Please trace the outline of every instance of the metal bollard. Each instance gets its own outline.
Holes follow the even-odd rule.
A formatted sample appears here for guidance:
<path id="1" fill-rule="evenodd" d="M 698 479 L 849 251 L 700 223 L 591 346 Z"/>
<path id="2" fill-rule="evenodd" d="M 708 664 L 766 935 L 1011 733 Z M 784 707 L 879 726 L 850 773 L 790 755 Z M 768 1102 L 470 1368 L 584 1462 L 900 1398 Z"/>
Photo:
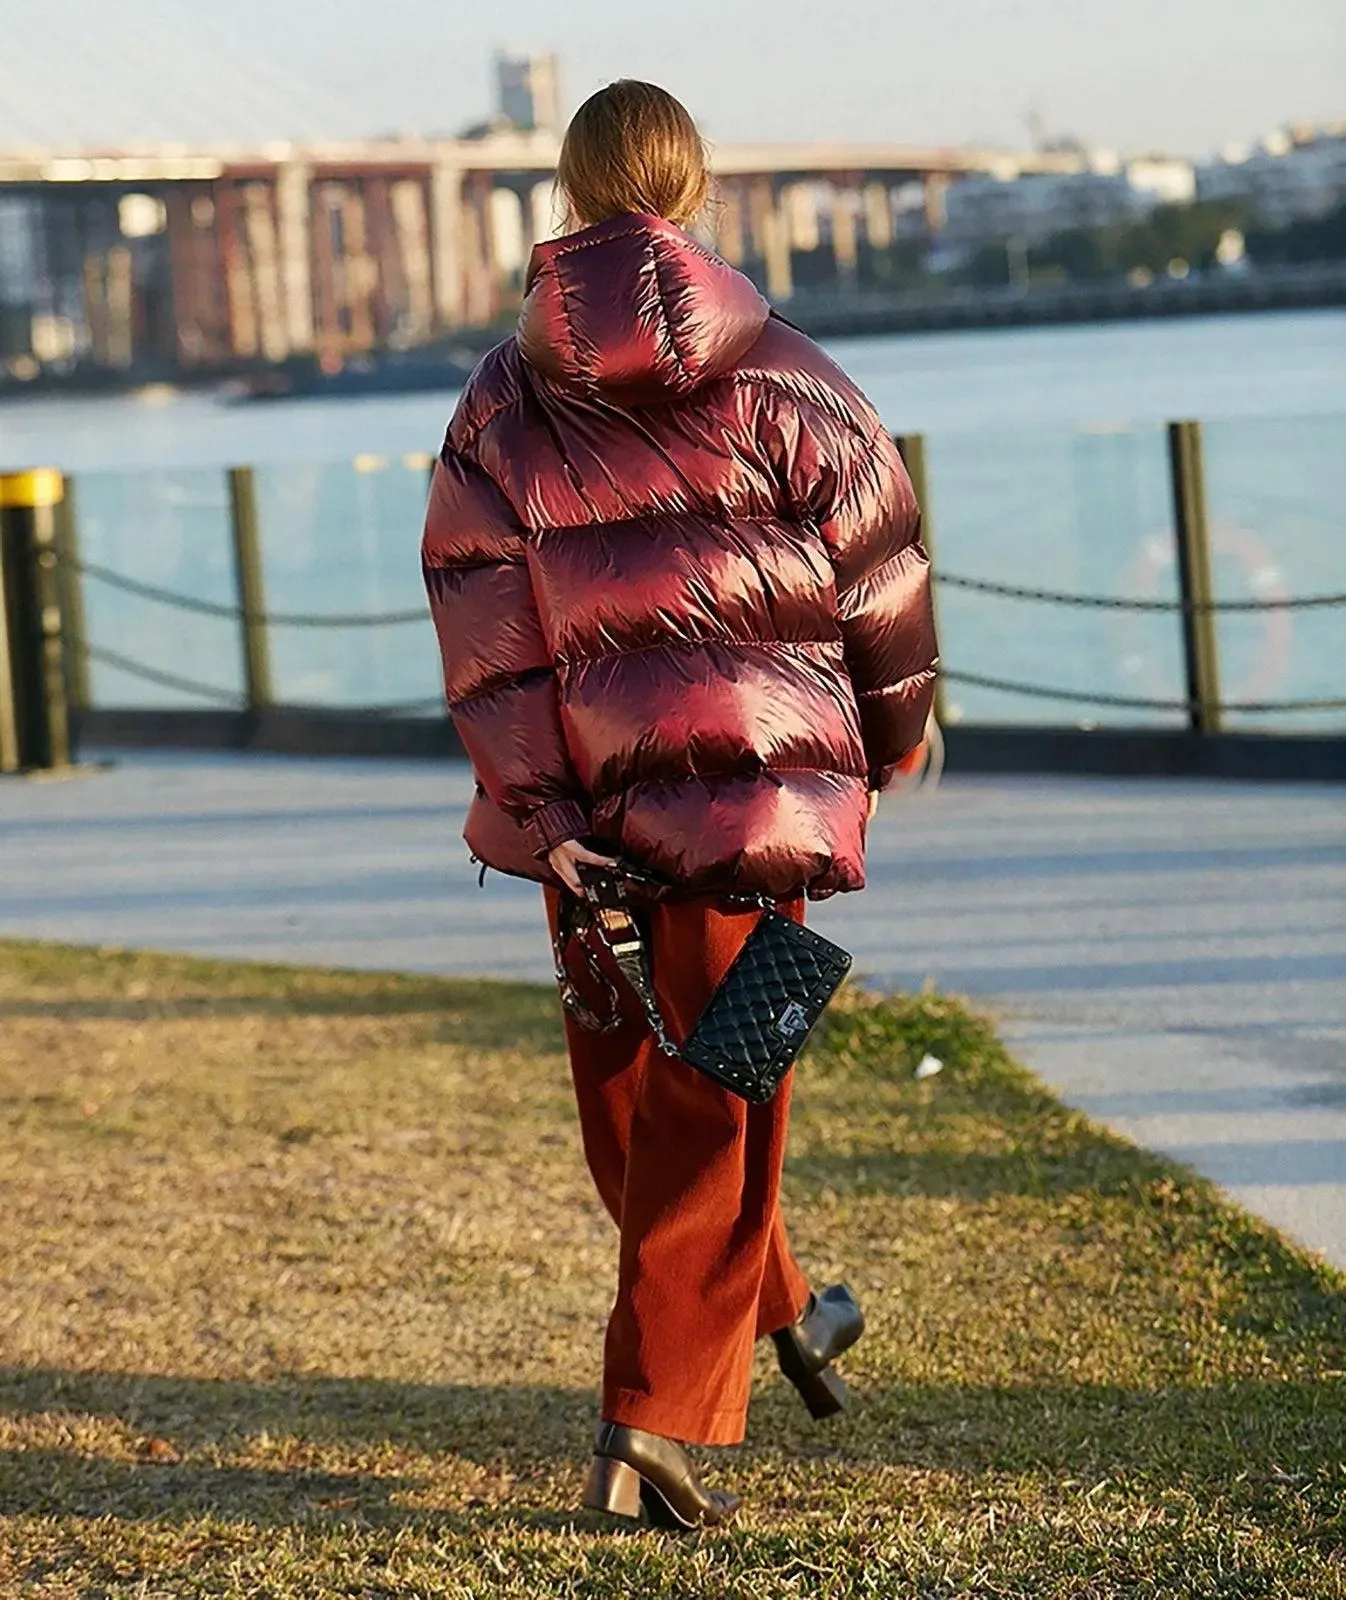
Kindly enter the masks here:
<path id="1" fill-rule="evenodd" d="M 1206 499 L 1201 424 L 1195 421 L 1178 421 L 1168 424 L 1169 458 L 1179 576 L 1183 606 L 1183 646 L 1190 729 L 1201 735 L 1221 732 L 1221 698 L 1217 634 L 1214 608 L 1215 598 Z"/>
<path id="2" fill-rule="evenodd" d="M 933 538 L 933 522 L 929 500 L 929 487 L 926 464 L 925 438 L 922 434 L 894 435 L 894 441 L 903 460 L 921 512 L 921 538 L 927 553 L 933 564 L 934 557 Z M 933 714 L 941 728 L 947 725 L 943 675 L 936 677 Z M 936 626 L 938 638 L 938 596 L 937 583 L 932 586 L 932 598 L 936 607 Z"/>
<path id="3" fill-rule="evenodd" d="M 60 600 L 67 708 L 73 720 L 92 705 L 92 700 L 78 532 L 76 481 L 69 475 L 65 475 L 63 500 L 54 510 L 57 584 Z"/>
<path id="4" fill-rule="evenodd" d="M 274 704 L 254 469 L 250 467 L 235 467 L 228 470 L 228 479 L 236 578 L 240 615 L 240 641 L 249 710 L 258 712 Z"/>
<path id="5" fill-rule="evenodd" d="M 56 544 L 56 512 L 65 492 L 62 475 L 51 468 L 0 475 L 0 772 L 61 769 L 69 765 L 70 749 Z"/>

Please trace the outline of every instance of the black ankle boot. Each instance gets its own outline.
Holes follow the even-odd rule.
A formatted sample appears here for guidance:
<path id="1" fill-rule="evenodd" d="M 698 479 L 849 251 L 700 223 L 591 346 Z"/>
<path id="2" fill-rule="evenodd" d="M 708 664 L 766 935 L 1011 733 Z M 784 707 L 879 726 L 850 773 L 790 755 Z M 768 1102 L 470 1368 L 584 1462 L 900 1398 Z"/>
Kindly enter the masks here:
<path id="1" fill-rule="evenodd" d="M 773 1334 L 781 1372 L 792 1382 L 802 1397 L 812 1417 L 820 1419 L 842 1411 L 846 1400 L 846 1384 L 830 1365 L 836 1356 L 853 1346 L 864 1331 L 865 1321 L 860 1306 L 844 1283 L 826 1288 L 821 1295 L 813 1294 L 797 1322 Z"/>

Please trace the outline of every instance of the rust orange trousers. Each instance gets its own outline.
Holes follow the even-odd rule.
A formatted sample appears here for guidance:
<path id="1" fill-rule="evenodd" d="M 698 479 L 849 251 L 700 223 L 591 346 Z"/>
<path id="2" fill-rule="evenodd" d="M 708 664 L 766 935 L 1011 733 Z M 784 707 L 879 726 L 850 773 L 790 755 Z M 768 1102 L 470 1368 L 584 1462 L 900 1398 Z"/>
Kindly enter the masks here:
<path id="1" fill-rule="evenodd" d="M 620 1026 L 607 1033 L 586 1030 L 567 1014 L 565 1022 L 585 1155 L 603 1203 L 620 1229 L 618 1285 L 605 1339 L 601 1416 L 690 1443 L 733 1444 L 744 1438 L 754 1341 L 795 1321 L 809 1298 L 809 1284 L 792 1256 L 778 1204 L 792 1083 L 788 1076 L 770 1103 L 750 1106 L 684 1063 L 658 1052 L 636 998 L 602 949 L 598 959 L 613 979 L 622 1007 Z M 723 911 L 712 898 L 653 906 L 647 923 L 654 982 L 673 1038 L 685 1037 L 756 923 L 757 911 Z M 568 965 L 586 1000 L 598 1001 L 574 958 Z M 558 895 L 546 890 L 548 921 L 555 934 Z M 803 899 L 782 903 L 781 911 L 803 921 Z"/>

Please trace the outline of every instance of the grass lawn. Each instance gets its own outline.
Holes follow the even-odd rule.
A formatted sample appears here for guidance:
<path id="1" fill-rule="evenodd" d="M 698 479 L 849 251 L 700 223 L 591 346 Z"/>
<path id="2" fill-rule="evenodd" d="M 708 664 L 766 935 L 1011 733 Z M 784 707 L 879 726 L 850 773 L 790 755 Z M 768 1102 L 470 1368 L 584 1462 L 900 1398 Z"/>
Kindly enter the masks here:
<path id="1" fill-rule="evenodd" d="M 702 1537 L 627 1530 L 578 1510 L 616 1242 L 583 1169 L 553 993 L 539 987 L 316 972 L 24 945 L 0 948 L 0 1597 L 595 1597 L 1346 1596 L 1346 1284 L 1180 1169 L 1140 1152 L 1061 1106 L 1008 1058 L 988 1028 L 949 1000 L 844 998 L 800 1068 L 787 1186 L 788 1215 L 799 1256 L 820 1284 L 845 1277 L 865 1302 L 871 1330 L 845 1363 L 855 1402 L 847 1416 L 814 1426 L 761 1351 L 747 1446 L 703 1454 L 709 1477 L 746 1495 L 739 1521 Z M 912 1066 L 928 1050 L 948 1063 L 942 1075 L 915 1083 Z"/>

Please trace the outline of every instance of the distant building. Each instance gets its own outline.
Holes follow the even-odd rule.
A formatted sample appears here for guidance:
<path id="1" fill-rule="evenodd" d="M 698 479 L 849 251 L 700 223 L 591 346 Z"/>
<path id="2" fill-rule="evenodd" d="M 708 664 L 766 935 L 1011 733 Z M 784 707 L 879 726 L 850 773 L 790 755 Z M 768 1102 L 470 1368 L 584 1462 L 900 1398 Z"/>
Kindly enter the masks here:
<path id="1" fill-rule="evenodd" d="M 942 242 L 947 245 L 973 248 L 982 243 L 1015 236 L 1031 244 L 1071 229 L 1090 229 L 1142 220 L 1159 205 L 1189 203 L 1196 195 L 1193 164 L 1179 159 L 1149 156 L 1124 161 L 1111 152 L 1098 151 L 1080 155 L 1080 170 L 1073 172 L 977 177 L 960 180 L 946 193 L 947 219 Z"/>
<path id="2" fill-rule="evenodd" d="M 1155 204 L 1170 205 L 1184 205 L 1192 203 L 1197 198 L 1196 169 L 1192 162 L 1184 159 L 1158 156 L 1143 156 L 1129 159 L 1125 167 L 1125 175 L 1132 189 L 1139 195 L 1151 195 Z"/>
<path id="3" fill-rule="evenodd" d="M 1277 228 L 1299 219 L 1320 217 L 1346 201 L 1346 129 L 1340 126 L 1326 129 L 1298 128 L 1269 135 L 1255 150 L 1228 149 L 1218 159 L 1197 168 L 1197 197 L 1202 200 L 1239 202 L 1247 206 L 1254 221 Z"/>
<path id="4" fill-rule="evenodd" d="M 536 56 L 518 56 L 500 51 L 495 60 L 498 111 L 501 117 L 515 128 L 527 131 L 537 130 L 560 134 L 561 123 L 558 58 L 554 53 Z"/>

